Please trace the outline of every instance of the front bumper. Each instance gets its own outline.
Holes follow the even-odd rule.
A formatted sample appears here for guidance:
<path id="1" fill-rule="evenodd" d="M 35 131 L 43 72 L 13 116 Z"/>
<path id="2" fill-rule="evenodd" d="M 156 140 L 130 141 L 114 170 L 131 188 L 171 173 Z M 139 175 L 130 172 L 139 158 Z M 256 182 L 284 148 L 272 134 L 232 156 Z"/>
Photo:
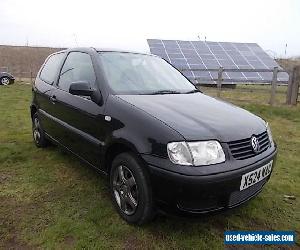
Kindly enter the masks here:
<path id="1" fill-rule="evenodd" d="M 187 213 L 198 214 L 216 211 L 229 208 L 235 207 L 256 196 L 262 189 L 265 183 L 269 180 L 270 176 L 250 187 L 242 191 L 239 190 L 242 175 L 263 166 L 272 160 L 273 160 L 273 170 L 275 165 L 277 150 L 275 149 L 272 153 L 256 162 L 235 170 L 215 174 L 196 176 L 190 176 L 176 173 L 148 164 L 155 199 L 159 208 L 167 212 L 178 213 Z"/>

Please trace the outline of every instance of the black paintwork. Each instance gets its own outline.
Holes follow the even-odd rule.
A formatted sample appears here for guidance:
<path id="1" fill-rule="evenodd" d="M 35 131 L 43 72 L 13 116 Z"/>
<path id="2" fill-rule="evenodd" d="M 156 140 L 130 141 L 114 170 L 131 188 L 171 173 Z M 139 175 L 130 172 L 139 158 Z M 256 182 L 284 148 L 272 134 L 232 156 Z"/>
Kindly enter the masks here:
<path id="1" fill-rule="evenodd" d="M 0 72 L 0 79 L 3 77 L 7 77 L 11 80 L 14 81 L 15 79 L 15 77 L 11 74 L 7 72 Z"/>
<path id="2" fill-rule="evenodd" d="M 97 102 L 60 90 L 57 86 L 57 78 L 52 85 L 41 80 L 38 73 L 33 89 L 33 99 L 31 107 L 31 113 L 37 111 L 43 128 L 47 134 L 48 138 L 61 145 L 92 166 L 105 173 L 109 171 L 108 154 L 113 152 L 109 149 L 121 146 L 136 153 L 144 163 L 150 176 L 156 202 L 163 207 L 170 207 L 186 211 L 194 212 L 214 210 L 229 207 L 228 198 L 231 192 L 238 190 L 241 175 L 261 166 L 276 157 L 276 146 L 272 145 L 264 152 L 254 157 L 243 160 L 236 160 L 231 156 L 226 142 L 247 138 L 265 131 L 265 122 L 260 118 L 242 109 L 207 96 L 201 93 L 152 95 L 115 95 L 108 85 L 98 54 L 99 50 L 92 48 L 80 48 L 63 51 L 66 57 L 71 51 L 78 51 L 88 53 L 92 59 L 96 77 L 97 94 L 101 96 L 101 102 Z M 188 140 L 189 141 L 209 140 L 209 139 L 217 140 L 221 143 L 227 159 L 224 163 L 198 167 L 174 165 L 167 157 L 167 142 Z M 187 204 L 191 206 L 193 202 L 202 203 L 198 210 L 189 208 Z M 205 202 L 213 198 L 218 206 L 213 208 Z"/>

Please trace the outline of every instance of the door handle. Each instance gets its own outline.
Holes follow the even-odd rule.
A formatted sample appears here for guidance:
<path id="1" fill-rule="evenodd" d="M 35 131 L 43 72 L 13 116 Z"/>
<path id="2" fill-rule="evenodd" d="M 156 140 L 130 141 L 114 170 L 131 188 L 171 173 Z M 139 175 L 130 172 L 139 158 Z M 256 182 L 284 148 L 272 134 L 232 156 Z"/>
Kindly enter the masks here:
<path id="1" fill-rule="evenodd" d="M 51 98 L 49 98 L 52 103 L 53 103 L 54 105 L 57 100 L 55 95 L 51 96 L 49 97 Z"/>

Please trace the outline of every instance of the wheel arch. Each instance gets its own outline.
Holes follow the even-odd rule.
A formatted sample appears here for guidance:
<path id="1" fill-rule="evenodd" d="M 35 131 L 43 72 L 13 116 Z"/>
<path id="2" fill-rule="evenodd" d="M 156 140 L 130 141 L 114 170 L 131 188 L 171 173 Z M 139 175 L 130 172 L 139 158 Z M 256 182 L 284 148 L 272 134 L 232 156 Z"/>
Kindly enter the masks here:
<path id="1" fill-rule="evenodd" d="M 31 105 L 30 108 L 31 119 L 33 119 L 34 114 L 37 113 L 37 107 L 35 105 Z"/>
<path id="2" fill-rule="evenodd" d="M 107 146 L 104 152 L 103 158 L 104 162 L 104 166 L 105 170 L 108 174 L 110 174 L 110 170 L 111 168 L 112 162 L 117 155 L 127 152 L 132 154 L 137 157 L 137 158 L 143 162 L 143 160 L 141 156 L 140 158 L 140 154 L 136 148 L 133 144 L 125 140 L 119 140 L 111 143 Z"/>

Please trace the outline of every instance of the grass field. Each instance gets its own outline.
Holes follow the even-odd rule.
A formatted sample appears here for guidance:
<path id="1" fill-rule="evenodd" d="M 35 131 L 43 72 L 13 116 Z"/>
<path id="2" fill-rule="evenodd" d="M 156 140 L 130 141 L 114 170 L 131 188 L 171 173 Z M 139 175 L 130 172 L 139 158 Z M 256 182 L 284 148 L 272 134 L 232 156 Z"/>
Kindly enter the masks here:
<path id="1" fill-rule="evenodd" d="M 273 135 L 279 146 L 278 162 L 271 179 L 260 195 L 243 206 L 217 215 L 204 216 L 196 219 L 180 218 L 158 216 L 155 221 L 148 225 L 141 227 L 136 227 L 128 225 L 118 217 L 110 201 L 106 180 L 71 156 L 63 152 L 59 148 L 52 146 L 45 149 L 39 149 L 34 146 L 31 136 L 31 123 L 29 113 L 29 106 L 31 99 L 31 86 L 15 84 L 8 87 L 0 87 L 0 249 L 17 248 L 21 249 L 38 248 L 81 248 L 166 249 L 224 249 L 223 236 L 224 230 L 296 230 L 298 237 L 296 247 L 300 247 L 299 237 L 300 233 L 300 106 L 292 108 L 280 105 L 272 108 L 267 105 L 257 103 L 265 103 L 265 97 L 256 98 L 256 93 L 252 94 L 252 99 L 248 101 L 249 93 L 241 93 L 235 90 L 222 93 L 223 97 L 263 117 L 271 124 Z M 286 199 L 283 195 L 292 195 L 297 199 Z"/>

